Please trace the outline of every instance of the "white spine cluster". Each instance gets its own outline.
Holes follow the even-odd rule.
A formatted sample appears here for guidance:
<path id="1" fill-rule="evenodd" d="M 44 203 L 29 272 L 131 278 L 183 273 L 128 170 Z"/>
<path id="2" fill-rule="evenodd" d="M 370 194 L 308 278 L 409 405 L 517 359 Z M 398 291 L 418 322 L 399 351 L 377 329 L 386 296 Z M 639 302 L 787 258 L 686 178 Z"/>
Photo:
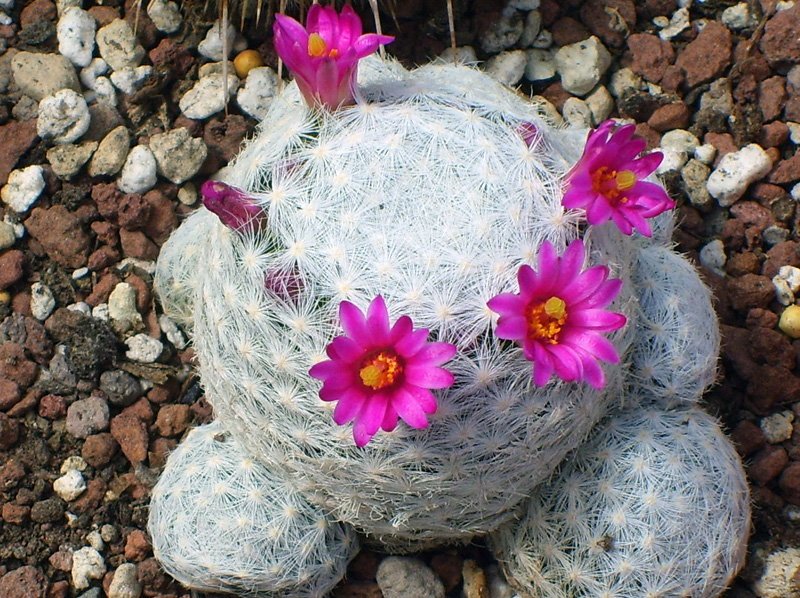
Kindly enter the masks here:
<path id="1" fill-rule="evenodd" d="M 685 407 L 667 411 L 650 404 L 618 415 L 599 429 L 597 434 L 573 454 L 528 504 L 520 521 L 503 526 L 491 536 L 493 546 L 511 582 L 526 595 L 548 598 L 714 598 L 724 590 L 744 561 L 749 530 L 749 499 L 746 478 L 737 454 L 712 417 L 699 410 Z"/>
<path id="2" fill-rule="evenodd" d="M 343 576 L 348 563 L 358 550 L 356 534 L 349 525 L 332 522 L 322 511 L 312 505 L 286 480 L 270 472 L 265 464 L 252 459 L 217 421 L 192 430 L 169 459 L 167 467 L 152 493 L 149 524 L 154 553 L 169 574 L 189 587 L 209 591 L 234 591 L 242 595 L 270 598 L 323 598 Z"/>

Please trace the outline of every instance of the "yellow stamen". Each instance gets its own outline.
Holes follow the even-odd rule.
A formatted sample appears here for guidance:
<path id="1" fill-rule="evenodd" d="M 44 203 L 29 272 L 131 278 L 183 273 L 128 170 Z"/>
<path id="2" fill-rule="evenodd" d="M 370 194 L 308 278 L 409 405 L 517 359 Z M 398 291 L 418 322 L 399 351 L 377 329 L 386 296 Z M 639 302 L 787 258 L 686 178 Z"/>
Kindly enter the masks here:
<path id="1" fill-rule="evenodd" d="M 376 390 L 382 389 L 392 385 L 403 372 L 403 367 L 398 356 L 390 351 L 380 351 L 380 352 L 364 360 L 363 364 L 359 372 L 360 377 L 364 385 Z"/>
<path id="2" fill-rule="evenodd" d="M 525 316 L 528 327 L 528 338 L 537 340 L 552 344 L 557 344 L 560 333 L 567 318 L 566 302 L 555 296 L 542 303 L 532 303 L 525 309 Z"/>
<path id="3" fill-rule="evenodd" d="M 315 58 L 325 56 L 327 52 L 327 45 L 324 39 L 318 33 L 310 33 L 308 41 L 308 55 Z"/>
<path id="4" fill-rule="evenodd" d="M 603 195 L 612 203 L 617 202 L 626 203 L 628 199 L 623 192 L 629 190 L 636 184 L 637 180 L 636 174 L 629 170 L 619 171 L 612 170 L 606 166 L 601 166 L 594 171 L 591 176 L 593 190 Z"/>

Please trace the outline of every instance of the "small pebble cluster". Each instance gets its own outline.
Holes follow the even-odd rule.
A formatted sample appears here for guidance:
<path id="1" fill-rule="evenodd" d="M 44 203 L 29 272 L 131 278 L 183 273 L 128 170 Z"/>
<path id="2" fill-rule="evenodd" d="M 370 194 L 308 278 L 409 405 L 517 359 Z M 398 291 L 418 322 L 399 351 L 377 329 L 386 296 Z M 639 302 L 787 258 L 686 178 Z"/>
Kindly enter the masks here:
<path id="1" fill-rule="evenodd" d="M 152 278 L 159 249 L 184 216 L 198 205 L 198 186 L 235 156 L 240 143 L 267 110 L 278 89 L 277 66 L 262 26 L 224 27 L 195 8 L 169 0 L 106 2 L 63 0 L 0 0 L 0 259 L 0 597 L 178 598 L 189 594 L 159 570 L 145 532 L 149 492 L 166 457 L 189 428 L 211 416 L 192 374 L 193 354 L 181 329 L 153 304 Z M 676 246 L 700 264 L 714 293 L 723 331 L 721 382 L 707 402 L 729 424 L 740 455 L 746 458 L 756 507 L 751 555 L 730 596 L 768 598 L 800 598 L 800 549 L 791 533 L 800 518 L 800 373 L 797 366 L 800 347 L 800 210 L 800 1 L 718 3 L 698 0 L 493 0 L 456 3 L 457 60 L 479 65 L 499 81 L 536 95 L 553 119 L 575 129 L 594 126 L 612 116 L 637 122 L 637 133 L 666 153 L 659 171 L 680 207 Z M 453 596 L 509 598 L 514 594 L 484 552 L 474 547 L 387 558 L 363 549 L 335 597 L 414 598 Z M 406 61 L 419 63 L 437 55 L 451 61 L 445 15 L 414 3 L 395 3 L 401 30 L 390 50 Z M 224 57 L 223 30 L 231 53 Z"/>

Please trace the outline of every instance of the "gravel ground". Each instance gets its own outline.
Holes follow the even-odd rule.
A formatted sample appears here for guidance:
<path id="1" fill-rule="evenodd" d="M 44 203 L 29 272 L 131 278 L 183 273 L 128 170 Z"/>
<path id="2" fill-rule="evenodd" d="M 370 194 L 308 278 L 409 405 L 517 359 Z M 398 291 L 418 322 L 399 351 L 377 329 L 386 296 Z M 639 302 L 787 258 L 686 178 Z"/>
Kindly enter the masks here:
<path id="1" fill-rule="evenodd" d="M 228 81 L 237 96 L 223 112 L 220 36 L 202 2 L 186 1 L 179 13 L 166 1 L 137 16 L 135 1 L 75 2 L 0 0 L 0 194 L 0 594 L 3 598 L 156 596 L 170 598 L 189 594 L 158 569 L 146 533 L 148 496 L 167 455 L 191 426 L 210 420 L 210 409 L 192 372 L 193 354 L 180 331 L 162 316 L 152 294 L 153 263 L 161 246 L 184 215 L 199 206 L 196 188 L 234 156 L 274 94 L 274 72 L 262 68 Z M 546 98 L 571 126 L 590 126 L 610 116 L 635 120 L 639 135 L 666 152 L 661 174 L 678 206 L 677 247 L 697 262 L 713 292 L 724 335 L 719 382 L 706 398 L 706 408 L 721 418 L 745 461 L 753 489 L 754 528 L 749 559 L 728 596 L 800 596 L 800 436 L 799 315 L 791 308 L 800 289 L 800 211 L 800 3 L 761 1 L 591 0 L 463 0 L 455 2 L 458 46 L 471 46 L 485 69 L 505 83 Z M 443 53 L 450 39 L 442 0 L 397 0 L 396 21 L 385 14 L 384 28 L 398 37 L 389 50 L 410 66 Z M 512 594 L 500 583 L 488 553 L 479 543 L 417 555 L 440 576 L 449 596 L 504 598 Z M 248 20 L 234 38 L 231 58 L 248 49 L 231 73 L 260 61 L 274 68 L 277 61 L 264 25 Z M 334 594 L 340 598 L 381 597 L 374 573 L 384 555 L 363 550 Z M 774 595 L 755 589 L 769 558 L 785 560 Z"/>

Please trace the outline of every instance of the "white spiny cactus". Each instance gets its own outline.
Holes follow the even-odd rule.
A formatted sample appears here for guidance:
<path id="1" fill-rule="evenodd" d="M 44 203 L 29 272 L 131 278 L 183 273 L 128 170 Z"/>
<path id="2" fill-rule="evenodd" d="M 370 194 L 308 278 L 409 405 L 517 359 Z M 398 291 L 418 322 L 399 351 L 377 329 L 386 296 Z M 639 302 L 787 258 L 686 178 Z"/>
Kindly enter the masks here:
<path id="1" fill-rule="evenodd" d="M 597 433 L 571 455 L 548 483 L 543 485 L 526 506 L 520 520 L 503 526 L 491 535 L 492 545 L 510 580 L 523 594 L 544 598 L 710 598 L 720 595 L 744 561 L 749 530 L 749 497 L 745 475 L 734 448 L 710 416 L 694 408 L 662 409 L 642 399 L 642 407 L 620 413 L 598 427 Z"/>
<path id="2" fill-rule="evenodd" d="M 332 523 L 327 516 L 296 491 L 291 482 L 270 472 L 266 463 L 255 460 L 216 422 L 192 430 L 169 459 L 168 465 L 152 493 L 149 524 L 155 555 L 173 577 L 190 587 L 210 591 L 235 591 L 248 595 L 279 598 L 323 598 L 344 574 L 348 563 L 358 550 L 358 540 L 349 525 Z"/>
<path id="3" fill-rule="evenodd" d="M 258 133 L 220 178 L 259 202 L 265 216 L 260 226 L 236 233 L 205 209 L 192 214 L 161 250 L 155 284 L 167 313 L 192 331 L 206 394 L 232 443 L 238 443 L 276 484 L 289 485 L 310 518 L 324 512 L 330 522 L 345 522 L 389 549 L 403 551 L 487 533 L 503 525 L 510 539 L 521 506 L 539 490 L 548 501 L 559 480 L 544 485 L 567 454 L 582 446 L 597 423 L 615 409 L 694 402 L 713 377 L 718 335 L 709 295 L 692 268 L 668 249 L 672 220 L 667 214 L 653 220 L 653 239 L 622 235 L 613 224 L 584 228 L 580 215 L 561 206 L 565 173 L 583 152 L 581 135 L 548 126 L 535 106 L 473 69 L 438 64 L 407 72 L 395 62 L 367 59 L 361 63 L 357 104 L 331 112 L 309 110 L 292 84 L 274 102 Z M 354 445 L 351 428 L 333 422 L 334 404 L 319 399 L 320 382 L 308 375 L 310 367 L 325 359 L 327 345 L 342 332 L 337 310 L 344 299 L 363 310 L 378 294 L 384 298 L 392 321 L 406 314 L 434 340 L 455 344 L 458 353 L 446 364 L 456 383 L 435 393 L 439 408 L 424 430 L 400 423 L 392 432 L 379 432 L 363 449 Z M 543 242 L 550 241 L 559 253 L 579 236 L 587 247 L 587 267 L 604 263 L 624 284 L 611 309 L 628 317 L 627 326 L 609 335 L 622 362 L 603 365 L 607 383 L 603 389 L 554 379 L 537 388 L 521 348 L 494 335 L 497 315 L 487 308 L 489 298 L 518 289 L 516 274 L 522 264 L 534 264 Z M 208 435 L 176 451 L 158 488 L 151 528 L 160 557 L 195 587 L 213 587 L 198 570 L 231 565 L 228 557 L 202 551 L 218 521 L 205 522 L 201 537 L 188 524 L 178 530 L 167 523 L 187 508 L 170 488 L 183 482 L 182 463 L 205 463 Z M 655 464 L 665 449 L 694 455 L 702 433 L 715 450 L 711 465 L 734 462 L 715 425 L 686 410 L 672 416 L 690 421 L 698 433 L 684 443 L 680 426 L 665 426 L 652 451 Z M 537 570 L 530 574 L 572 598 L 572 574 L 546 580 Z M 672 583 L 672 559 L 646 570 L 647 579 Z M 687 500 L 682 516 L 708 522 L 707 506 Z M 710 543 L 674 553 L 699 566 Z M 267 558 L 293 562 L 295 546 L 281 545 Z M 717 472 L 731 488 L 740 483 L 740 471 L 733 466 Z M 732 576 L 739 561 L 731 556 L 718 570 L 717 580 Z M 642 500 L 653 488 L 627 486 L 626 500 Z M 312 555 L 319 564 L 326 554 L 349 555 L 353 543 Z M 240 586 L 252 592 L 263 570 L 249 572 Z M 596 432 L 611 442 L 624 435 L 619 426 Z M 717 496 L 716 514 L 742 506 Z M 197 506 L 214 490 L 204 486 L 191 497 Z M 596 513 L 570 524 L 591 528 Z M 275 580 L 267 575 L 258 591 L 271 592 Z M 233 589 L 237 583 L 229 576 L 215 585 Z M 533 571 L 525 555 L 519 555 L 522 571 Z M 582 560 L 568 565 L 583 578 Z M 544 502 L 557 516 L 563 504 Z M 548 541 L 561 543 L 559 527 Z M 674 432 L 678 450 L 667 441 Z M 537 547 L 520 546 L 535 556 Z"/>

